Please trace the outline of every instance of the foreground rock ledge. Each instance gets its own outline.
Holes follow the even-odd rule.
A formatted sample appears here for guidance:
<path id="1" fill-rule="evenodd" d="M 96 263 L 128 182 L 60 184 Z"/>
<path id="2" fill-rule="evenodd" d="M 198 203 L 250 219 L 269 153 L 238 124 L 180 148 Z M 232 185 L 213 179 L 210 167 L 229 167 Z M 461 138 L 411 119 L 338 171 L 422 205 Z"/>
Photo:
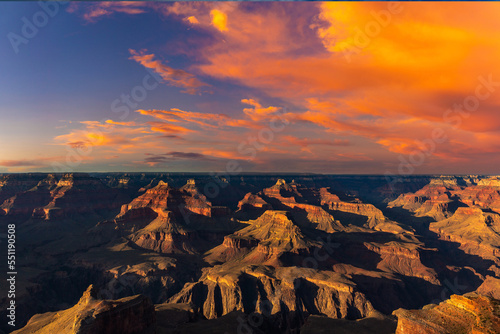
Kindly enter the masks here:
<path id="1" fill-rule="evenodd" d="M 74 306 L 66 310 L 35 315 L 29 321 L 26 326 L 19 330 L 12 332 L 18 334 L 25 334 L 29 333 L 38 334 L 53 334 L 55 333 L 66 334 L 151 334 L 155 333 L 155 311 L 154 306 L 149 298 L 139 295 L 124 298 L 116 300 L 101 300 L 97 298 L 97 293 L 92 284 L 84 293 L 78 303 Z"/>
<path id="2" fill-rule="evenodd" d="M 426 306 L 421 310 L 409 310 L 399 309 L 393 312 L 398 318 L 398 323 L 396 334 L 412 334 L 416 333 L 423 334 L 489 334 L 500 333 L 500 301 L 486 296 L 479 295 L 475 293 L 470 293 L 462 296 L 457 295 L 453 295 L 447 300 L 437 305 L 432 304 Z"/>

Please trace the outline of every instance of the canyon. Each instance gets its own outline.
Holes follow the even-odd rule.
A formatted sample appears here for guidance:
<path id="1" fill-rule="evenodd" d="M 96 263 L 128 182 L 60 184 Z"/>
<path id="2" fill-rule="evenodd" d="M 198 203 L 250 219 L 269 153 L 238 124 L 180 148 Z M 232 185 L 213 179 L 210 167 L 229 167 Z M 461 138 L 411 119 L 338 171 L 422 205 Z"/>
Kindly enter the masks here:
<path id="1" fill-rule="evenodd" d="M 16 328 L 2 324 L 0 331 L 20 333 L 210 333 L 426 333 L 499 333 L 500 323 L 500 178 L 493 176 L 407 176 L 389 184 L 386 177 L 377 175 L 249 174 L 221 176 L 191 173 L 80 173 L 52 174 L 34 173 L 30 174 L 0 174 L 0 226 L 15 224 L 17 261 L 16 302 Z M 0 316 L 6 319 L 8 300 L 2 293 Z M 7 292 L 5 279 L 0 285 Z"/>

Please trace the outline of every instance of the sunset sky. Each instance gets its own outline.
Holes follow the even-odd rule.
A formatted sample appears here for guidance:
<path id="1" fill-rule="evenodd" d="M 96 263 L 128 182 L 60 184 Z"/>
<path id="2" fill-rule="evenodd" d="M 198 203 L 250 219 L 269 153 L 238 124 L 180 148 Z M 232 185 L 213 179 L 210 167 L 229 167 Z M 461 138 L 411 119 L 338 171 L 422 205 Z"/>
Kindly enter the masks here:
<path id="1" fill-rule="evenodd" d="M 499 174 L 500 148 L 500 3 L 425 3 L 219 2 L 79 2 L 43 8 L 36 2 L 1 2 L 0 10 L 0 172 L 59 171 L 182 171 L 294 172 L 382 174 L 386 173 Z"/>

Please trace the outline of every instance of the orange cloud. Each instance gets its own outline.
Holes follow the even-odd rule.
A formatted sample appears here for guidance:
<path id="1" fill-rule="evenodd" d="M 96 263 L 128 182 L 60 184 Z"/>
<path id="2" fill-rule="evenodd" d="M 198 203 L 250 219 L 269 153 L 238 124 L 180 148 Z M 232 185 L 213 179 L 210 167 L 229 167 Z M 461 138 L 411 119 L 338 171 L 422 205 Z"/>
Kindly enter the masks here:
<path id="1" fill-rule="evenodd" d="M 86 149 L 90 147 L 113 147 L 119 150 L 123 150 L 134 147 L 134 142 L 147 139 L 151 133 L 145 126 L 138 126 L 133 122 L 116 122 L 108 120 L 103 123 L 96 121 L 85 121 L 79 122 L 84 125 L 84 129 L 75 129 L 69 133 L 57 136 L 54 139 L 57 143 L 75 148 Z"/>
<path id="2" fill-rule="evenodd" d="M 213 129 L 223 125 L 230 118 L 226 115 L 222 114 L 202 113 L 198 112 L 185 111 L 175 108 L 170 109 L 172 110 L 137 110 L 137 112 L 141 114 L 155 117 L 169 123 L 177 123 L 182 122 L 187 123 L 191 125 L 195 124 L 199 126 L 204 129 L 209 128 Z"/>
<path id="3" fill-rule="evenodd" d="M 254 107 L 255 108 L 244 108 L 243 111 L 245 114 L 249 116 L 251 120 L 255 121 L 259 121 L 263 119 L 267 119 L 280 110 L 281 110 L 281 108 L 272 106 L 266 107 L 268 108 L 263 108 L 261 104 L 256 101 L 252 99 L 242 99 L 241 101 L 242 103 L 250 105 Z"/>
<path id="4" fill-rule="evenodd" d="M 173 68 L 163 64 L 158 60 L 154 60 L 155 56 L 154 54 L 147 54 L 145 50 L 137 51 L 130 49 L 131 58 L 145 67 L 151 69 L 160 75 L 167 84 L 172 86 L 184 88 L 183 92 L 191 94 L 198 94 L 204 91 L 202 87 L 208 87 L 209 85 L 197 79 L 194 75 L 183 70 Z"/>
<path id="5" fill-rule="evenodd" d="M 195 16 L 190 16 L 186 18 L 186 22 L 187 21 L 192 24 L 199 24 L 199 22 Z"/>
<path id="6" fill-rule="evenodd" d="M 111 120 L 106 120 L 106 123 L 109 124 L 125 126 L 136 126 L 138 125 L 134 122 L 118 122 Z"/>
<path id="7" fill-rule="evenodd" d="M 457 130 L 445 117 L 448 110 L 474 96 L 480 81 L 477 77 L 491 78 L 495 89 L 500 89 L 500 71 L 494 63 L 500 54 L 500 25 L 497 18 L 500 12 L 500 5 L 490 3 L 457 5 L 444 3 L 401 3 L 402 8 L 388 17 L 388 23 L 381 24 L 380 17 L 387 14 L 389 3 L 346 3 L 326 2 L 305 8 L 298 4 L 268 5 L 265 10 L 250 10 L 240 5 L 223 10 L 232 26 L 223 32 L 224 38 L 200 50 L 206 60 L 196 68 L 207 75 L 224 80 L 235 80 L 244 85 L 264 91 L 274 97 L 284 99 L 308 110 L 304 112 L 287 113 L 287 117 L 295 121 L 295 128 L 302 122 L 316 124 L 330 132 L 361 137 L 393 153 L 409 153 L 419 148 L 414 142 L 427 139 L 434 128 L 443 128 L 451 140 L 440 145 L 441 150 L 450 150 L 456 153 L 476 134 L 500 129 L 500 116 L 494 111 L 500 104 L 500 94 L 491 93 L 469 117 L 463 117 Z M 243 111 L 253 122 L 272 111 L 250 99 L 241 101 L 252 106 Z M 182 6 L 182 15 L 202 12 L 199 6 Z M 365 32 L 375 25 L 379 25 L 375 34 Z M 209 29 L 211 23 L 199 21 Z M 366 34 L 367 43 L 359 43 Z M 445 156 L 437 150 L 435 156 Z M 484 147 L 477 146 L 477 150 L 483 151 Z M 214 9 L 204 7 L 208 13 Z M 484 86 L 480 91 L 488 93 Z"/>
<path id="8" fill-rule="evenodd" d="M 217 9 L 214 9 L 210 11 L 210 15 L 212 19 L 212 25 L 220 31 L 222 32 L 228 30 L 227 25 L 227 15 L 223 12 Z"/>
<path id="9" fill-rule="evenodd" d="M 172 134 L 170 133 L 179 134 L 183 134 L 191 132 L 195 132 L 194 131 L 188 128 L 182 126 L 170 124 L 163 122 L 148 122 L 149 125 L 151 125 L 151 131 L 158 132 L 167 133 Z"/>
<path id="10" fill-rule="evenodd" d="M 270 120 L 274 117 L 276 112 L 280 111 L 282 108 L 273 106 L 265 107 L 255 100 L 251 99 L 241 99 L 242 103 L 254 106 L 254 108 L 244 108 L 243 111 L 248 119 L 240 119 L 232 118 L 225 114 L 205 113 L 181 110 L 177 108 L 173 108 L 169 110 L 136 110 L 140 114 L 154 117 L 165 121 L 165 124 L 180 123 L 184 123 L 186 127 L 196 125 L 201 129 L 222 130 L 225 128 L 242 128 L 253 129 L 263 127 L 262 121 Z"/>
<path id="11" fill-rule="evenodd" d="M 190 143 L 189 152 L 210 153 L 219 157 L 231 158 L 240 156 L 233 144 L 222 138 L 238 138 L 243 142 L 249 134 L 255 136 L 278 111 L 292 123 L 272 143 L 259 151 L 259 161 L 273 161 L 272 153 L 290 155 L 296 152 L 296 148 L 319 155 L 329 146 L 336 147 L 331 159 L 361 161 L 391 159 L 387 164 L 398 163 L 398 155 L 408 155 L 422 150 L 422 143 L 430 140 L 435 129 L 443 131 L 446 140 L 438 144 L 426 161 L 441 167 L 440 158 L 449 161 L 473 161 L 479 156 L 490 157 L 499 152 L 500 107 L 500 69 L 497 64 L 500 53 L 500 3 L 399 3 L 399 9 L 391 14 L 388 2 L 255 3 L 177 2 L 163 6 L 149 6 L 167 15 L 174 16 L 195 30 L 211 34 L 210 43 L 199 43 L 194 58 L 198 62 L 189 68 L 191 72 L 225 82 L 237 83 L 253 92 L 296 107 L 292 112 L 273 106 L 263 106 L 256 98 L 241 99 L 244 105 L 242 116 L 220 114 L 215 110 L 208 112 L 192 112 L 173 108 L 168 110 L 138 110 L 139 114 L 154 118 L 144 131 L 160 132 L 167 136 L 180 136 Z M 209 87 L 193 74 L 168 67 L 150 52 L 130 50 L 131 59 L 160 74 L 167 84 L 178 87 L 191 94 L 198 93 Z M 94 7 L 93 17 L 98 18 L 114 12 L 111 5 Z M 127 127 L 118 122 L 105 124 L 86 123 L 90 130 L 110 125 Z M 466 110 L 465 105 L 487 95 L 473 110 Z M 72 144 L 90 139 L 74 136 Z M 146 7 L 129 5 L 129 9 Z M 354 146 L 357 153 L 348 152 Z"/>
<path id="12" fill-rule="evenodd" d="M 283 137 L 283 139 L 292 144 L 298 146 L 304 147 L 308 147 L 313 145 L 334 146 L 345 146 L 349 145 L 349 141 L 348 140 L 336 139 L 331 140 L 325 139 L 316 139 L 302 138 L 298 138 L 294 136 L 293 136 L 288 135 Z"/>

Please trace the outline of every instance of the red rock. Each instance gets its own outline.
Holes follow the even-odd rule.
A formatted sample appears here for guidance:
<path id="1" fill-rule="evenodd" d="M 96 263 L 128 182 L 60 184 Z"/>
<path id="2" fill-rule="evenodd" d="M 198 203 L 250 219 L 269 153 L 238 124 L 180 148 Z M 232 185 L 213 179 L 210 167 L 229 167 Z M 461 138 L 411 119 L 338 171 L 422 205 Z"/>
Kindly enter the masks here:
<path id="1" fill-rule="evenodd" d="M 58 219 L 78 215 L 95 214 L 101 210 L 112 210 L 120 206 L 123 202 L 125 198 L 115 189 L 108 188 L 99 180 L 91 177 L 85 174 L 76 174 L 49 174 L 46 178 L 42 180 L 34 187 L 27 191 L 21 192 L 6 200 L 0 207 L 4 211 L 6 215 L 15 216 L 24 216 L 47 220 L 54 219 Z"/>
<path id="2" fill-rule="evenodd" d="M 238 209 L 240 210 L 244 210 L 245 208 L 262 209 L 268 210 L 272 209 L 272 206 L 263 199 L 259 195 L 250 193 L 247 193 L 243 199 L 238 202 Z"/>
<path id="3" fill-rule="evenodd" d="M 84 293 L 79 302 L 73 307 L 63 311 L 47 313 L 33 316 L 25 327 L 12 333 L 21 334 L 29 333 L 38 334 L 61 333 L 76 334 L 134 334 L 138 333 L 151 334 L 156 333 L 155 327 L 156 321 L 155 309 L 150 299 L 141 295 L 132 296 L 116 300 L 101 300 L 97 298 L 97 293 L 91 285 Z"/>
<path id="4" fill-rule="evenodd" d="M 472 334 L 485 334 L 500 333 L 500 301 L 473 293 L 470 293 L 462 296 L 453 295 L 447 300 L 437 305 L 429 305 L 420 310 L 410 310 L 398 309 L 394 313 L 398 318 L 398 323 L 396 334 L 453 334 L 457 333 Z"/>
<path id="5" fill-rule="evenodd" d="M 281 268 L 274 270 L 259 266 L 249 266 L 225 272 L 224 266 L 218 266 L 205 272 L 197 283 L 187 283 L 183 290 L 169 300 L 170 303 L 192 303 L 199 312 L 209 319 L 213 319 L 237 310 L 248 312 L 263 312 L 267 314 L 275 314 L 285 309 L 289 312 L 299 310 L 313 314 L 323 314 L 333 318 L 339 318 L 356 319 L 374 314 L 376 312 L 363 294 L 356 290 L 355 285 L 345 277 L 339 274 L 295 267 Z"/>

